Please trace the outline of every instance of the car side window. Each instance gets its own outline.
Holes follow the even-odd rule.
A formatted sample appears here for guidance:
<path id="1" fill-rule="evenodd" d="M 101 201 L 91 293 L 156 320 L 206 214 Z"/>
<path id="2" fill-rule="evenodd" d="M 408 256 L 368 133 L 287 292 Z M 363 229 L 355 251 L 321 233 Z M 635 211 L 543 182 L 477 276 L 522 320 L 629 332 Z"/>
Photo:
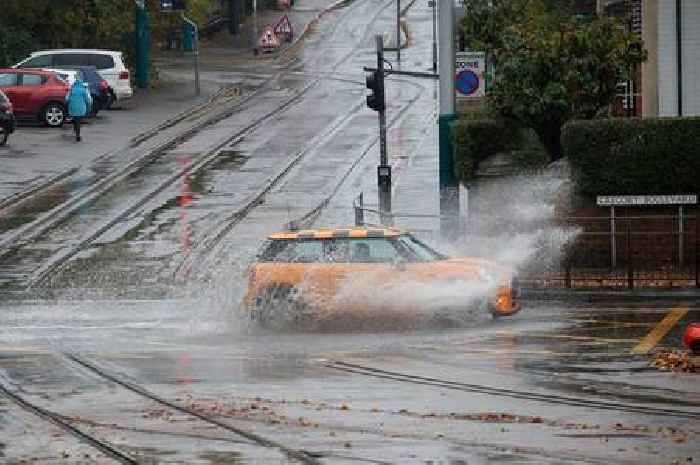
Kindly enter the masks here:
<path id="1" fill-rule="evenodd" d="M 321 262 L 323 255 L 323 247 L 321 241 L 315 240 L 299 240 L 295 241 L 289 240 L 273 240 L 261 255 L 259 260 L 270 262 L 310 263 Z"/>
<path id="2" fill-rule="evenodd" d="M 13 73 L 0 73 L 0 87 L 7 87 L 16 86 L 17 84 L 17 74 Z"/>
<path id="3" fill-rule="evenodd" d="M 391 263 L 397 260 L 399 256 L 393 242 L 384 238 L 365 238 L 361 239 L 355 239 L 349 240 L 350 262 L 359 263 Z"/>
<path id="4" fill-rule="evenodd" d="M 58 67 L 67 66 L 80 66 L 88 63 L 83 63 L 87 60 L 83 54 L 71 53 L 62 53 L 54 55 L 54 61 L 53 65 Z"/>
<path id="5" fill-rule="evenodd" d="M 114 61 L 113 57 L 109 55 L 98 54 L 89 55 L 91 56 L 87 64 L 94 66 L 99 70 L 110 69 L 115 67 Z"/>
<path id="6" fill-rule="evenodd" d="M 332 263 L 349 262 L 349 240 L 345 239 L 326 239 L 322 241 L 324 245 L 324 253 L 325 261 Z"/>
<path id="7" fill-rule="evenodd" d="M 43 78 L 41 75 L 35 74 L 23 74 L 22 77 L 22 86 L 38 86 L 42 84 L 43 82 Z"/>

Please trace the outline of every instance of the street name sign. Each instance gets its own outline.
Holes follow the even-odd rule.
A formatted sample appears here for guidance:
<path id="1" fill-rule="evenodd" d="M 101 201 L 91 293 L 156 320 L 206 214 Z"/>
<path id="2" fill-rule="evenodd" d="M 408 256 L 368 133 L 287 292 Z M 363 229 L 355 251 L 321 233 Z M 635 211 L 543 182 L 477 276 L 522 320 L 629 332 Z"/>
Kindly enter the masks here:
<path id="1" fill-rule="evenodd" d="M 687 194 L 683 195 L 629 195 L 607 196 L 597 196 L 597 206 L 643 206 L 666 205 L 696 205 L 698 202 L 698 196 L 695 194 Z"/>
<path id="2" fill-rule="evenodd" d="M 485 93 L 485 52 L 457 52 L 455 55 L 455 84 L 456 96 L 459 98 L 484 97 Z"/>

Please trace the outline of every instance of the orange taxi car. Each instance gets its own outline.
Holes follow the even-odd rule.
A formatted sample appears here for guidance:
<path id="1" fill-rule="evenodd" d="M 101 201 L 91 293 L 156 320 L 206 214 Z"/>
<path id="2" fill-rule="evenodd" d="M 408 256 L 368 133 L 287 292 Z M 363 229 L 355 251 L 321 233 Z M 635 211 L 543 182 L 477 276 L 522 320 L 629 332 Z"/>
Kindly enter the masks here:
<path id="1" fill-rule="evenodd" d="M 407 232 L 393 228 L 354 228 L 342 229 L 321 229 L 274 233 L 249 269 L 249 284 L 241 306 L 252 319 L 264 325 L 276 320 L 321 319 L 341 314 L 404 312 L 411 308 L 434 308 L 438 313 L 448 307 L 461 311 L 486 308 L 496 316 L 512 315 L 520 310 L 518 281 L 511 270 L 480 258 L 451 258 L 437 252 Z"/>

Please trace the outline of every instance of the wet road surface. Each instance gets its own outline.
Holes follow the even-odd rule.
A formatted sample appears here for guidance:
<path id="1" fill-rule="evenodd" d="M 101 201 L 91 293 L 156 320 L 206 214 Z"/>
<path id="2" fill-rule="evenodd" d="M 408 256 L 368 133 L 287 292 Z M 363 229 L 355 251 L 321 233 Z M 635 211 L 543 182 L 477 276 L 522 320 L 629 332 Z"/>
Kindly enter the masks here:
<path id="1" fill-rule="evenodd" d="M 327 332 L 267 332 L 253 326 L 237 307 L 246 284 L 245 270 L 267 234 L 325 205 L 316 224 L 347 224 L 352 218 L 351 203 L 377 165 L 376 115 L 364 107 L 364 66 L 374 65 L 373 33 L 392 31 L 392 2 L 359 0 L 324 16 L 297 56 L 285 63 L 258 65 L 244 71 L 259 77 L 262 91 L 238 111 L 170 150 L 167 157 L 33 244 L 20 264 L 29 273 L 138 199 L 139 193 L 298 93 L 304 95 L 223 148 L 205 171 L 179 179 L 97 236 L 51 274 L 50 289 L 32 288 L 26 293 L 4 292 L 0 301 L 0 382 L 27 401 L 60 415 L 59 419 L 117 448 L 140 463 L 206 464 L 345 463 L 448 464 L 517 463 L 666 464 L 699 461 L 700 391 L 695 374 L 667 373 L 650 367 L 647 353 L 662 347 L 677 347 L 684 322 L 700 319 L 698 302 L 620 303 L 529 303 L 519 315 L 495 321 L 478 313 L 462 327 L 447 329 L 412 325 L 409 317 L 391 323 L 403 329 L 390 331 L 362 322 Z M 50 464 L 116 462 L 73 436 L 0 396 L 0 462 Z M 434 146 L 435 83 L 413 79 L 389 81 L 391 160 L 395 167 L 409 166 Z M 405 67 L 427 70 L 430 66 L 431 9 L 417 2 L 407 15 L 413 45 L 401 53 Z M 72 353 L 97 368 L 181 406 L 239 430 L 242 435 L 129 390 L 68 357 Z M 681 317 L 657 339 L 647 337 L 672 309 L 683 309 Z"/>
<path id="2" fill-rule="evenodd" d="M 323 463 L 352 463 L 362 460 L 379 463 L 511 463 L 672 463 L 672 459 L 697 459 L 700 409 L 696 375 L 666 373 L 650 367 L 648 357 L 631 352 L 669 310 L 668 306 L 609 304 L 530 304 L 518 316 L 497 321 L 476 318 L 469 327 L 444 330 L 427 328 L 395 332 L 350 329 L 331 333 L 270 333 L 251 327 L 228 306 L 198 299 L 174 301 L 23 302 L 3 308 L 2 380 L 17 386 L 26 399 L 71 418 L 73 423 L 131 453 L 141 453 L 158 463 L 218 463 L 211 457 L 239 457 L 241 463 L 294 463 L 275 447 L 263 447 L 127 392 L 60 354 L 77 353 L 104 370 L 131 381 L 163 397 L 289 447 L 319 455 Z M 63 449 L 73 456 L 82 450 L 61 433 L 56 441 L 40 447 L 32 442 L 37 435 L 47 435 L 47 426 L 3 400 L 3 436 L 6 456 L 29 458 L 43 451 L 46 461 Z M 657 347 L 677 347 L 682 322 L 700 317 L 700 306 L 688 306 L 687 316 L 662 339 Z"/>

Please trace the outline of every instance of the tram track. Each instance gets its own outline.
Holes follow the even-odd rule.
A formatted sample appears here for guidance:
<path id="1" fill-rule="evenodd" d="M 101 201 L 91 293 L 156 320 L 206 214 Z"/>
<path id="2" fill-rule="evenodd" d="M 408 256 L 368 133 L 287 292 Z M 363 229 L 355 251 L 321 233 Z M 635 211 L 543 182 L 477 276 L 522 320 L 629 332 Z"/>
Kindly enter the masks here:
<path id="1" fill-rule="evenodd" d="M 348 373 L 385 380 L 473 393 L 541 402 L 548 404 L 555 404 L 594 409 L 611 410 L 629 413 L 700 420 L 700 411 L 679 410 L 599 400 L 577 398 L 553 394 L 539 394 L 539 393 L 494 387 L 483 385 L 445 380 L 433 377 L 425 377 L 334 360 L 325 360 L 323 365 L 331 369 Z"/>
<path id="2" fill-rule="evenodd" d="M 177 135 L 130 162 L 125 166 L 97 180 L 72 198 L 20 228 L 0 241 L 0 260 L 20 253 L 23 248 L 36 242 L 43 236 L 67 222 L 79 212 L 84 211 L 121 183 L 138 175 L 148 166 L 201 131 L 204 127 L 214 124 L 230 116 L 261 92 L 265 85 L 279 78 L 286 71 L 303 65 L 307 60 L 292 60 L 271 76 L 254 92 L 244 98 L 228 111 L 213 118 L 207 118 L 194 124 L 183 133 Z M 234 145 L 246 134 L 250 133 L 303 96 L 311 88 L 324 78 L 316 77 L 286 101 L 274 109 L 187 166 L 175 172 L 167 179 L 131 205 L 93 229 L 79 241 L 53 254 L 31 272 L 10 273 L 8 280 L 25 289 L 41 285 L 65 263 L 82 250 L 89 246 L 95 239 L 172 185 L 184 175 L 192 175 L 203 170 L 216 158 L 217 152 L 227 145 Z M 336 31 L 351 13 L 361 4 L 355 2 L 339 21 L 321 35 L 324 37 Z M 362 35 L 366 36 L 369 30 L 381 15 L 392 4 L 386 1 L 373 16 L 366 26 Z M 331 69 L 335 70 L 347 58 L 353 55 L 362 46 L 360 41 L 353 48 L 339 59 Z M 157 126 L 133 144 L 139 144 L 158 133 Z M 203 111 L 204 106 L 198 110 L 182 116 L 175 121 L 164 123 L 163 127 L 170 126 L 195 113 Z M 269 191 L 275 184 L 274 180 L 265 191 Z M 65 176 L 57 182 L 66 182 Z M 114 155 L 109 153 L 105 157 Z"/>
<path id="3" fill-rule="evenodd" d="M 138 385 L 110 372 L 81 356 L 64 352 L 61 356 L 65 363 L 71 364 L 104 382 L 116 385 L 149 402 L 155 403 L 230 433 L 252 445 L 278 450 L 294 462 L 306 465 L 322 465 L 313 454 L 302 450 L 294 449 L 276 441 L 220 420 L 195 409 L 184 406 L 153 393 Z M 0 380 L 0 394 L 12 403 L 54 425 L 89 446 L 120 463 L 127 465 L 140 465 L 142 461 L 123 451 L 124 447 L 118 447 L 74 425 L 78 423 L 91 427 L 101 426 L 98 422 L 93 422 L 82 416 L 77 418 L 47 409 L 29 400 L 17 392 L 21 389 L 9 387 L 6 382 Z M 240 443 L 241 441 L 220 437 L 214 437 L 196 434 L 173 433 L 183 439 L 212 440 L 222 442 Z M 121 430 L 133 432 L 142 435 L 151 434 L 173 435 L 172 432 L 148 430 L 140 428 L 121 426 Z"/>

